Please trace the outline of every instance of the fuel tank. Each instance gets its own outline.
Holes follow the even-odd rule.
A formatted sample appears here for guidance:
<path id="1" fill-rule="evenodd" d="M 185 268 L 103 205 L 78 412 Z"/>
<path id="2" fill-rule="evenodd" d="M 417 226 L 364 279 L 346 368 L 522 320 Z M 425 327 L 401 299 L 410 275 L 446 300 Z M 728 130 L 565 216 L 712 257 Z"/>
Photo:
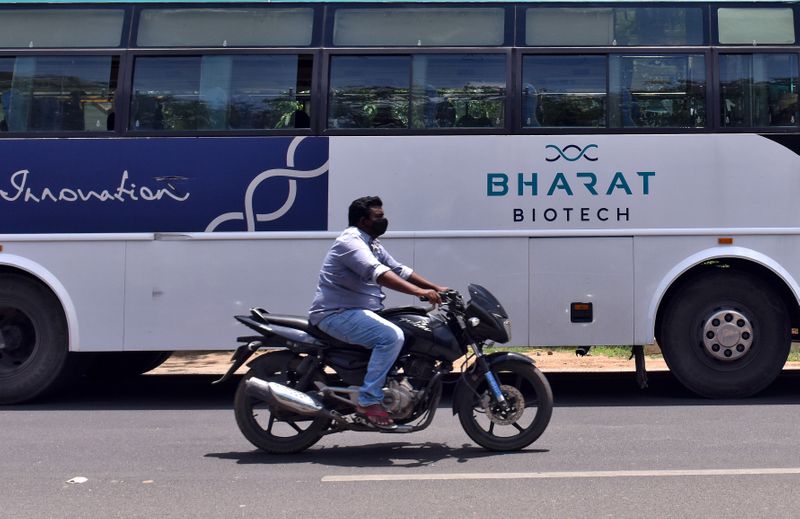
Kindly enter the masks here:
<path id="1" fill-rule="evenodd" d="M 403 330 L 405 337 L 404 352 L 408 352 L 421 354 L 451 362 L 461 357 L 463 352 L 457 339 L 448 324 L 437 319 L 433 319 L 422 311 L 411 309 L 405 312 L 398 309 L 386 311 L 382 316 L 397 325 Z"/>

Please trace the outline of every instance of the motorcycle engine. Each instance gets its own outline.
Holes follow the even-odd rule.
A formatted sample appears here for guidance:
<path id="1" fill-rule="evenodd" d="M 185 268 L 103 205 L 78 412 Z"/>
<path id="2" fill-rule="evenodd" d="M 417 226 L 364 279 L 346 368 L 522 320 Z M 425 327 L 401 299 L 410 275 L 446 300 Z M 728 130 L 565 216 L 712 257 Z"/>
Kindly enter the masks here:
<path id="1" fill-rule="evenodd" d="M 390 378 L 387 385 L 383 390 L 384 394 L 383 406 L 390 412 L 393 418 L 401 420 L 411 415 L 417 402 L 420 391 L 414 390 L 412 386 L 405 377 L 398 379 Z"/>

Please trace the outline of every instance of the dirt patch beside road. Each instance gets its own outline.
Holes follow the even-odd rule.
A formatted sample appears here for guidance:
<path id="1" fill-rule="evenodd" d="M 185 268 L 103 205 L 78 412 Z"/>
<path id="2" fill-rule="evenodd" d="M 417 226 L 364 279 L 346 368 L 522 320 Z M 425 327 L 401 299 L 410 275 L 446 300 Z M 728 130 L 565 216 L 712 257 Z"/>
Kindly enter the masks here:
<path id="1" fill-rule="evenodd" d="M 543 372 L 566 371 L 571 372 L 618 371 L 635 371 L 634 361 L 626 358 L 597 355 L 591 352 L 587 355 L 582 357 L 575 355 L 574 351 L 546 349 L 537 349 L 527 353 Z M 203 352 L 188 351 L 177 352 L 161 366 L 150 372 L 152 374 L 224 374 L 230 365 L 231 352 Z M 648 371 L 667 370 L 666 365 L 662 358 L 647 356 L 646 365 Z M 242 368 L 239 372 L 244 372 L 247 368 Z"/>
<path id="2" fill-rule="evenodd" d="M 611 357 L 597 354 L 591 351 L 585 356 L 576 356 L 573 349 L 550 349 L 542 348 L 532 350 L 526 354 L 531 357 L 543 372 L 598 372 L 609 371 L 618 372 L 635 371 L 635 365 L 633 360 L 626 357 Z M 164 364 L 148 373 L 153 374 L 224 374 L 230 365 L 231 351 L 184 351 L 174 353 Z M 646 355 L 646 370 L 651 371 L 664 371 L 668 369 L 664 360 L 660 355 Z M 800 361 L 786 362 L 784 369 L 800 369 Z M 247 367 L 241 367 L 239 373 L 246 373 Z"/>

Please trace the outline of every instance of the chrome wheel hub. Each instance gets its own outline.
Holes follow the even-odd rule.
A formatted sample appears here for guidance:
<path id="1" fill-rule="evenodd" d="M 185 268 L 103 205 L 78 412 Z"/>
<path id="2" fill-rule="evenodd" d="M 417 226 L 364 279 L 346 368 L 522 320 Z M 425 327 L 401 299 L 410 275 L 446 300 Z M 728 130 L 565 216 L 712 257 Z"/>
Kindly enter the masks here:
<path id="1" fill-rule="evenodd" d="M 703 330 L 703 341 L 706 352 L 715 359 L 726 362 L 738 360 L 749 352 L 753 342 L 753 327 L 749 319 L 743 313 L 733 310 L 723 310 L 712 314 L 705 323 Z"/>

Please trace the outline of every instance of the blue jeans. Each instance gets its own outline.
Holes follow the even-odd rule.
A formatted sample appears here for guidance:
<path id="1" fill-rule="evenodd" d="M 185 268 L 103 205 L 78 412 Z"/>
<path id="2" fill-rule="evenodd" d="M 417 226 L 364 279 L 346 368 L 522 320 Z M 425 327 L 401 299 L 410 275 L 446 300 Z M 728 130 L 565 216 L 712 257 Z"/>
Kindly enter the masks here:
<path id="1" fill-rule="evenodd" d="M 360 345 L 372 350 L 363 384 L 359 391 L 358 402 L 361 407 L 383 402 L 383 388 L 387 375 L 401 351 L 404 341 L 404 335 L 400 328 L 371 311 L 362 309 L 348 309 L 325 317 L 318 325 L 321 330 L 337 339 L 350 344 Z"/>

